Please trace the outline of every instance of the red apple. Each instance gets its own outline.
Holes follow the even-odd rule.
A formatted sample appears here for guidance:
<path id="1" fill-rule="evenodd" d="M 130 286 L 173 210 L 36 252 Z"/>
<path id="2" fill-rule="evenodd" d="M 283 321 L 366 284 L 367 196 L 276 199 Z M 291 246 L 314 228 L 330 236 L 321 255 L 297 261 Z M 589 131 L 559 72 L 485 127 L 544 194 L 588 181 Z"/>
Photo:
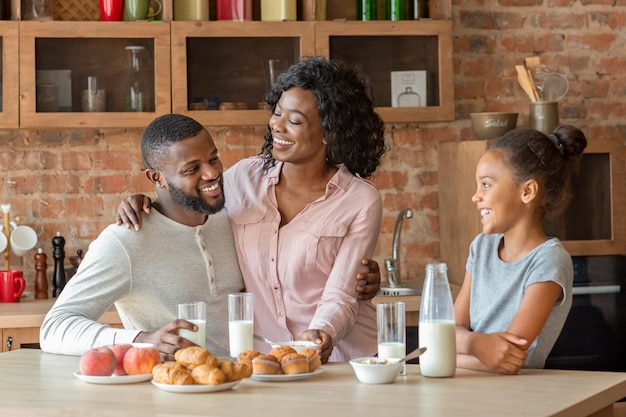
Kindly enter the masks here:
<path id="1" fill-rule="evenodd" d="M 116 367 L 113 375 L 125 375 L 127 374 L 124 368 L 123 361 L 124 357 L 128 350 L 134 347 L 130 344 L 117 344 L 109 347 L 115 355 L 116 359 Z"/>
<path id="2" fill-rule="evenodd" d="M 88 350 L 81 356 L 79 365 L 81 373 L 84 375 L 97 376 L 108 376 L 112 375 L 116 367 L 116 361 L 115 354 L 108 347 L 99 347 Z"/>
<path id="3" fill-rule="evenodd" d="M 162 362 L 158 350 L 153 347 L 133 347 L 126 352 L 123 361 L 123 365 L 125 372 L 130 375 L 148 374 L 152 372 L 153 367 Z"/>

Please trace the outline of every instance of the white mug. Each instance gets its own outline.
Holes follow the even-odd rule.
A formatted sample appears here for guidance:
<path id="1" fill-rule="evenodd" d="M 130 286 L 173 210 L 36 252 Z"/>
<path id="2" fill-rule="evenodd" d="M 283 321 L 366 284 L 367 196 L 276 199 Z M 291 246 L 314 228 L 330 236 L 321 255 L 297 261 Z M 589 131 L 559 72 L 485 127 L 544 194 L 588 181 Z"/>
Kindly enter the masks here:
<path id="1" fill-rule="evenodd" d="M 10 223 L 12 230 L 10 237 L 10 245 L 15 255 L 20 257 L 25 255 L 36 246 L 37 240 L 37 233 L 31 227 L 24 225 L 17 226 L 15 222 Z M 0 247 L 2 247 L 2 240 L 4 237 L 4 248 L 6 248 L 6 238 L 3 234 L 3 238 L 0 238 Z M 0 224 L 0 233 L 3 233 L 4 226 Z"/>
<path id="2" fill-rule="evenodd" d="M 2 233 L 0 233 L 0 253 L 4 252 L 6 248 L 7 244 L 7 240 L 6 236 Z"/>

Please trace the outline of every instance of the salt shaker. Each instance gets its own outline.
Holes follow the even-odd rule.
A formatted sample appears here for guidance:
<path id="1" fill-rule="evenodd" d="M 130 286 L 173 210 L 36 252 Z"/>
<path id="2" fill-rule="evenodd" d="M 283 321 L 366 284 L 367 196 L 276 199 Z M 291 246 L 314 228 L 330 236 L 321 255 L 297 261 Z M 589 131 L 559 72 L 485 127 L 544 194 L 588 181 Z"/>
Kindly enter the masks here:
<path id="1" fill-rule="evenodd" d="M 431 263 L 426 266 L 426 276 L 422 294 L 418 332 L 419 346 L 427 348 L 426 352 L 419 359 L 421 374 L 427 377 L 454 377 L 456 366 L 456 328 L 453 301 L 447 275 L 447 263 Z"/>
<path id="2" fill-rule="evenodd" d="M 54 270 L 53 281 L 54 287 L 53 292 L 53 296 L 56 297 L 60 294 L 64 287 L 66 282 L 66 278 L 64 266 L 64 262 L 65 254 L 64 250 L 65 240 L 58 231 L 56 235 L 52 240 L 54 264 Z"/>

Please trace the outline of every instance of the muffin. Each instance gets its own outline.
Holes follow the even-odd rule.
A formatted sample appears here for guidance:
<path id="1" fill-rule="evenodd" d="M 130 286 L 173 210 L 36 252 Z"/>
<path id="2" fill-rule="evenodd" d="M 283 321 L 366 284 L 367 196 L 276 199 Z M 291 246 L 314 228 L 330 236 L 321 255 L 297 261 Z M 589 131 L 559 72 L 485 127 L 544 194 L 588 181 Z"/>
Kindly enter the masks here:
<path id="1" fill-rule="evenodd" d="M 309 372 L 312 372 L 321 366 L 321 359 L 319 355 L 315 349 L 305 349 L 300 352 L 301 355 L 307 357 L 308 361 L 309 368 Z"/>
<path id="2" fill-rule="evenodd" d="M 298 353 L 291 353 L 284 356 L 281 362 L 281 367 L 284 374 L 300 374 L 309 372 L 309 361 L 307 357 L 302 355 Z"/>
<path id="3" fill-rule="evenodd" d="M 289 355 L 287 354 L 297 353 L 296 350 L 289 346 L 279 346 L 270 350 L 269 354 L 277 358 L 278 362 L 281 363 L 284 356 Z"/>
<path id="4" fill-rule="evenodd" d="M 260 354 L 253 358 L 252 360 L 253 374 L 279 374 L 281 371 L 281 366 L 275 356 L 267 354 Z"/>
<path id="5" fill-rule="evenodd" d="M 240 353 L 238 356 L 237 362 L 240 364 L 246 364 L 250 366 L 251 369 L 252 367 L 252 361 L 254 357 L 259 356 L 260 352 L 253 350 L 247 350 L 245 351 Z"/>

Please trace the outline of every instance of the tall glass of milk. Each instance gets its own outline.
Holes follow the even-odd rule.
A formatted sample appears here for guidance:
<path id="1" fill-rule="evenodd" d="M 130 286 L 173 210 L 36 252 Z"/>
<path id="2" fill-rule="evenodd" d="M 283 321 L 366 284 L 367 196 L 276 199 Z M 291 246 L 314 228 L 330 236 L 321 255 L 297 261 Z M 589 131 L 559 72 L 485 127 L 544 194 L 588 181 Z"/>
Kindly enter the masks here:
<path id="1" fill-rule="evenodd" d="M 230 354 L 231 358 L 237 358 L 240 353 L 249 350 L 253 349 L 253 293 L 235 293 L 228 295 L 229 338 Z"/>
<path id="2" fill-rule="evenodd" d="M 377 303 L 378 351 L 378 357 L 387 360 L 391 362 L 398 361 L 406 355 L 406 338 L 405 315 L 405 302 L 387 302 L 387 303 Z M 406 366 L 404 365 L 400 372 L 401 376 L 406 374 Z"/>
<path id="3" fill-rule="evenodd" d="M 431 263 L 426 266 L 426 276 L 422 294 L 418 332 L 419 347 L 427 347 L 426 352 L 419 358 L 420 369 L 423 376 L 430 377 L 454 377 L 456 366 L 456 343 L 454 307 L 447 275 L 447 265 L 443 263 Z"/>
<path id="4" fill-rule="evenodd" d="M 199 329 L 195 332 L 185 329 L 179 329 L 178 334 L 182 337 L 189 340 L 199 346 L 206 347 L 206 302 L 194 302 L 190 303 L 186 303 L 178 304 L 178 318 L 194 323 Z"/>

